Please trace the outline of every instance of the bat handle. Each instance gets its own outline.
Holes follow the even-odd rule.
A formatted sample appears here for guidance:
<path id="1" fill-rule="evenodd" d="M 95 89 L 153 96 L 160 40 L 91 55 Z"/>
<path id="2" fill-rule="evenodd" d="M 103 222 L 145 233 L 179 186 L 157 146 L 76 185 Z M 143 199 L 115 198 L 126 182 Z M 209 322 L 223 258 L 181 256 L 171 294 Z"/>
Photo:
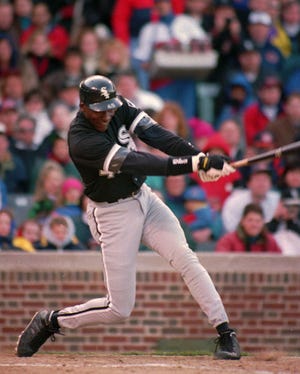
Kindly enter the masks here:
<path id="1" fill-rule="evenodd" d="M 235 168 L 238 168 L 243 167 L 248 165 L 248 159 L 243 159 L 241 160 L 232 162 L 230 165 Z"/>

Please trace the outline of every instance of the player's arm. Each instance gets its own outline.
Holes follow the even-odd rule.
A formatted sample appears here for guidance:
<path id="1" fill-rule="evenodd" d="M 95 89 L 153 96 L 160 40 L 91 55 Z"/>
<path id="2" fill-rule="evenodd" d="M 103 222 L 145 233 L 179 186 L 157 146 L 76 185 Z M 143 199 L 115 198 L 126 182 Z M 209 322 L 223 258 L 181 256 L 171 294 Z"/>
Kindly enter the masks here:
<path id="1" fill-rule="evenodd" d="M 109 153 L 104 163 L 104 172 L 111 172 L 116 173 L 121 172 L 126 174 L 139 175 L 164 175 L 162 176 L 172 175 L 187 174 L 196 171 L 198 171 L 201 178 L 205 181 L 215 180 L 234 171 L 234 170 L 226 161 L 222 156 L 206 156 L 203 152 L 193 156 L 165 157 L 161 157 L 144 152 L 131 151 L 128 149 L 115 144 Z"/>
<path id="2" fill-rule="evenodd" d="M 165 129 L 154 121 L 150 116 L 143 111 L 140 111 L 136 116 L 130 125 L 129 132 L 137 136 L 145 143 L 149 145 L 154 148 L 158 149 L 168 155 L 174 156 L 197 155 L 200 151 L 196 147 L 189 142 L 182 138 Z"/>

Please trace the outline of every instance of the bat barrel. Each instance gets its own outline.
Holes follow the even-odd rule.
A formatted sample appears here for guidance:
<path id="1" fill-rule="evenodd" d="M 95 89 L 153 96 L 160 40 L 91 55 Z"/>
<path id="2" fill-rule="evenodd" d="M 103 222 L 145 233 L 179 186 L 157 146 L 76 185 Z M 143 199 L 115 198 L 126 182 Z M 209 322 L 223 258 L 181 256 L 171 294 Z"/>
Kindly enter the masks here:
<path id="1" fill-rule="evenodd" d="M 258 162 L 263 161 L 267 159 L 274 158 L 279 158 L 283 155 L 293 151 L 299 150 L 300 148 L 300 141 L 297 141 L 281 147 L 276 148 L 276 149 L 259 154 L 252 157 L 247 158 L 240 160 L 232 162 L 231 164 L 234 168 L 238 168 L 242 167 Z"/>

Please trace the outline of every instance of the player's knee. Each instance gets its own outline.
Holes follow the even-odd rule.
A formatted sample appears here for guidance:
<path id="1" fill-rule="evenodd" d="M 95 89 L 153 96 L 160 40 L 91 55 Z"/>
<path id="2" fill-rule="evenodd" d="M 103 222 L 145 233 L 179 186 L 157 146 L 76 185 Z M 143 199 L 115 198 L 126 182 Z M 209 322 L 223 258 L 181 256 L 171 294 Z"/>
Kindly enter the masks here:
<path id="1" fill-rule="evenodd" d="M 118 322 L 123 322 L 127 320 L 130 316 L 133 308 L 122 307 L 124 308 L 119 308 L 114 310 L 115 317 L 117 318 Z"/>

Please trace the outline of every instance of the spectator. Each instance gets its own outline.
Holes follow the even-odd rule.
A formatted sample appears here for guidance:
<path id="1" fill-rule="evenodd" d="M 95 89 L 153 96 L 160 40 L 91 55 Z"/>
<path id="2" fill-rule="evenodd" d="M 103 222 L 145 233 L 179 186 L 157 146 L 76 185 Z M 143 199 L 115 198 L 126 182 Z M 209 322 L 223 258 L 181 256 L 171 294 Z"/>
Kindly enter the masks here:
<path id="1" fill-rule="evenodd" d="M 53 125 L 50 120 L 46 104 L 46 101 L 43 95 L 43 93 L 40 89 L 33 90 L 29 92 L 24 95 L 24 106 L 23 108 L 24 112 L 34 118 L 36 122 L 36 127 L 34 137 L 34 142 L 38 147 L 42 142 L 45 138 L 51 131 L 53 129 Z"/>
<path id="2" fill-rule="evenodd" d="M 71 116 L 71 112 L 68 106 L 63 102 L 59 101 L 55 101 L 49 108 L 48 113 L 49 111 L 49 118 L 51 122 L 52 126 L 52 130 L 43 140 L 40 146 L 40 151 L 44 158 L 47 158 L 51 151 L 52 151 L 55 140 L 59 138 L 67 140 L 67 133 L 69 129 L 72 117 Z"/>
<path id="3" fill-rule="evenodd" d="M 286 97 L 290 95 L 292 93 L 299 93 L 300 79 L 300 54 L 296 54 L 286 59 L 285 63 L 282 70 L 283 91 Z"/>
<path id="4" fill-rule="evenodd" d="M 29 28 L 23 31 L 20 36 L 20 42 L 22 50 L 28 50 L 28 45 L 30 37 L 32 34 L 38 31 L 43 33 L 47 38 L 49 42 L 50 46 L 50 52 L 51 56 L 59 60 L 63 60 L 65 53 L 69 43 L 69 37 L 67 32 L 63 26 L 55 24 L 48 6 L 46 2 L 39 1 L 34 4 L 32 11 L 32 23 Z"/>
<path id="5" fill-rule="evenodd" d="M 164 102 L 158 95 L 148 90 L 145 90 L 140 87 L 138 80 L 134 71 L 129 69 L 118 73 L 114 78 L 114 82 L 115 82 L 118 93 L 122 95 L 132 102 L 136 106 L 148 112 L 154 113 L 159 111 L 162 109 Z"/>
<path id="6" fill-rule="evenodd" d="M 136 39 L 138 38 L 141 29 L 145 24 L 149 22 L 156 16 L 153 12 L 153 5 L 156 0 L 137 0 L 133 1 L 125 0 L 116 0 L 115 6 L 112 13 L 112 29 L 115 36 L 120 39 L 127 44 L 134 48 Z M 172 8 L 175 14 L 182 13 L 184 9 L 184 1 L 180 0 L 172 0 Z"/>
<path id="7" fill-rule="evenodd" d="M 252 147 L 247 149 L 247 157 L 249 157 L 273 150 L 275 147 L 273 136 L 267 130 L 263 130 L 255 136 Z M 285 163 L 284 158 L 272 158 L 263 160 L 259 163 L 259 167 L 264 169 L 269 170 L 272 181 L 273 186 L 279 187 L 277 185 L 280 174 L 281 175 L 284 164 Z M 251 174 L 251 170 L 257 168 L 257 165 L 251 164 L 240 169 L 243 176 L 243 180 L 248 180 L 249 175 Z"/>
<path id="8" fill-rule="evenodd" d="M 28 29 L 31 25 L 33 4 L 33 0 L 14 0 L 13 2 L 14 18 L 14 25 L 17 31 L 19 38 L 21 34 L 21 33 Z"/>
<path id="9" fill-rule="evenodd" d="M 245 156 L 245 152 L 244 145 L 245 147 L 245 142 L 242 125 L 233 119 L 228 119 L 222 122 L 221 121 L 218 132 L 226 142 L 229 148 L 229 156 L 232 161 L 236 161 L 241 159 Z"/>
<path id="10" fill-rule="evenodd" d="M 232 192 L 226 199 L 222 208 L 222 219 L 224 227 L 227 232 L 231 232 L 236 229 L 241 218 L 243 210 L 247 204 L 252 203 L 259 204 L 262 208 L 264 213 L 265 223 L 271 221 L 274 216 L 280 200 L 280 193 L 272 188 L 272 179 L 270 174 L 270 170 L 262 169 L 259 168 L 259 164 L 257 164 L 257 168 L 253 168 L 250 175 L 245 188 L 235 188 Z"/>
<path id="11" fill-rule="evenodd" d="M 76 1 L 74 5 L 72 23 L 70 29 L 71 40 L 71 44 L 75 44 L 79 34 L 80 30 L 88 25 L 97 28 L 100 26 L 102 31 L 106 33 L 111 33 L 112 25 L 112 14 L 115 4 L 115 0 L 91 0 L 87 1 Z"/>
<path id="12" fill-rule="evenodd" d="M 184 49 L 189 49 L 192 45 L 197 46 L 200 48 L 203 47 L 207 48 L 211 42 L 209 34 L 206 32 L 207 22 L 209 17 L 207 16 L 209 8 L 212 4 L 212 0 L 186 0 L 185 5 L 184 12 L 176 16 L 172 24 L 172 29 L 173 37 L 181 43 L 184 47 Z"/>
<path id="13" fill-rule="evenodd" d="M 14 9 L 12 3 L 8 1 L 1 1 L 0 4 L 0 38 L 7 38 L 12 48 L 13 59 L 17 59 L 19 54 L 19 44 L 18 31 L 14 25 Z"/>
<path id="14" fill-rule="evenodd" d="M 187 180 L 185 175 L 178 175 L 174 176 L 169 176 L 165 178 L 164 183 L 164 192 L 163 197 L 164 201 L 169 208 L 173 211 L 177 218 L 181 220 L 181 218 L 185 211 L 184 202 L 184 193 L 187 187 Z"/>
<path id="15" fill-rule="evenodd" d="M 248 31 L 249 37 L 252 41 L 261 54 L 262 62 L 261 64 L 263 73 L 272 72 L 279 75 L 281 71 L 285 59 L 280 50 L 276 46 L 272 44 L 270 39 L 270 35 L 272 28 L 272 19 L 270 15 L 265 12 L 260 12 L 254 11 L 250 12 L 248 20 Z"/>
<path id="16" fill-rule="evenodd" d="M 218 64 L 212 73 L 210 79 L 218 82 L 223 81 L 229 70 L 236 66 L 238 50 L 243 38 L 243 30 L 234 7 L 233 6 L 231 1 L 227 0 L 219 0 L 215 2 L 215 8 L 213 12 L 213 25 L 210 31 L 212 39 L 212 47 L 219 52 Z"/>
<path id="17" fill-rule="evenodd" d="M 0 251 L 7 250 L 17 250 L 19 251 L 24 249 L 15 244 L 15 226 L 14 217 L 10 210 L 5 209 L 1 209 L 0 212 Z"/>
<path id="18" fill-rule="evenodd" d="M 300 139 L 300 92 L 298 93 L 295 92 L 288 95 L 284 102 L 284 115 L 283 115 L 271 122 L 266 126 L 266 131 L 270 132 L 273 138 L 275 147 L 279 147 L 290 143 Z M 291 161 L 295 158 L 299 160 L 299 156 L 296 152 L 285 157 L 286 161 Z"/>
<path id="19" fill-rule="evenodd" d="M 26 60 L 22 55 L 14 56 L 12 47 L 8 39 L 0 36 L 0 79 L 4 79 L 11 74 L 15 74 L 19 73 L 24 86 L 24 92 L 28 92 L 30 89 L 37 88 L 39 82 L 38 77 L 34 68 L 30 61 Z"/>
<path id="20" fill-rule="evenodd" d="M 72 116 L 76 115 L 76 111 L 78 107 L 79 103 L 79 99 L 78 86 L 74 80 L 70 78 L 70 80 L 63 81 L 58 93 L 57 99 L 63 103 L 68 107 L 72 114 Z"/>
<path id="21" fill-rule="evenodd" d="M 92 237 L 88 226 L 85 220 L 84 216 L 86 212 L 85 209 L 85 198 L 83 192 L 84 187 L 81 181 L 77 178 L 71 177 L 67 177 L 63 183 L 62 188 L 62 194 L 63 200 L 62 205 L 56 208 L 54 212 L 59 215 L 70 217 L 75 225 L 75 229 L 76 235 L 78 239 L 86 248 L 90 248 L 93 243 Z"/>
<path id="22" fill-rule="evenodd" d="M 270 74 L 262 78 L 257 91 L 258 101 L 252 104 L 245 109 L 243 119 L 243 123 L 245 131 L 246 143 L 247 146 L 252 146 L 256 135 L 267 127 L 268 123 L 283 115 L 282 98 L 282 84 L 279 78 L 276 75 Z"/>
<path id="23" fill-rule="evenodd" d="M 143 84 L 140 79 L 141 86 L 145 89 L 151 89 L 156 93 L 164 100 L 176 101 L 183 109 L 187 119 L 196 116 L 196 90 L 194 78 L 161 78 L 150 77 L 149 71 L 153 54 L 158 47 L 165 46 L 172 46 L 175 37 L 173 27 L 176 17 L 172 10 L 172 5 L 170 0 L 160 0 L 155 2 L 154 8 L 158 15 L 157 20 L 145 24 L 142 28 L 139 34 L 137 47 L 132 54 L 139 62 L 138 74 L 142 73 L 146 76 Z"/>
<path id="24" fill-rule="evenodd" d="M 180 105 L 175 102 L 170 101 L 166 101 L 160 111 L 158 111 L 154 116 L 154 120 L 162 126 L 173 133 L 183 138 L 188 140 L 192 140 L 191 137 L 190 129 L 187 123 L 183 110 Z"/>
<path id="25" fill-rule="evenodd" d="M 299 247 L 300 241 L 300 199 L 296 198 L 283 198 L 280 203 L 273 219 L 268 224 L 268 229 L 272 232 L 275 239 L 277 243 L 282 249 L 282 253 L 286 255 L 299 255 L 300 253 Z"/>
<path id="26" fill-rule="evenodd" d="M 30 36 L 26 44 L 26 49 L 27 50 L 23 49 L 23 54 L 28 62 L 33 66 L 38 77 L 41 83 L 49 74 L 61 68 L 62 64 L 60 60 L 52 55 L 50 42 L 44 32 L 40 30 L 35 30 Z"/>
<path id="27" fill-rule="evenodd" d="M 254 99 L 251 86 L 245 77 L 241 74 L 238 73 L 231 76 L 228 81 L 223 92 L 223 104 L 219 107 L 219 112 L 215 121 L 215 128 L 219 128 L 221 122 L 227 119 L 232 119 L 237 121 L 242 122 L 243 114 L 246 109 L 254 102 Z"/>
<path id="28" fill-rule="evenodd" d="M 289 198 L 300 199 L 300 165 L 298 161 L 294 161 L 286 164 L 282 174 L 281 179 L 278 184 L 279 185 L 279 189 L 283 198 Z"/>
<path id="29" fill-rule="evenodd" d="M 224 202 L 231 193 L 234 187 L 238 183 L 241 178 L 240 172 L 237 170 L 236 172 L 226 176 L 223 178 L 213 182 L 202 182 L 197 173 L 193 173 L 192 177 L 197 183 L 205 192 L 207 201 L 212 208 L 213 208 L 215 212 L 220 212 L 224 203 Z M 229 157 L 230 151 L 229 146 L 218 132 L 208 138 L 207 142 L 202 146 L 202 151 L 211 155 L 221 155 Z"/>
<path id="30" fill-rule="evenodd" d="M 194 185 L 186 188 L 186 189 L 183 195 L 184 201 L 185 212 L 182 216 L 181 219 L 189 230 L 193 239 L 196 244 L 196 248 L 200 250 L 203 243 L 214 241 L 218 239 L 223 233 L 223 229 L 221 217 L 219 213 L 212 209 L 207 200 L 205 192 L 200 186 Z"/>
<path id="31" fill-rule="evenodd" d="M 9 140 L 6 134 L 6 130 L 3 125 L 0 129 L 0 179 L 5 183 L 7 190 L 7 194 L 14 193 L 22 193 L 27 192 L 28 178 L 24 164 L 22 159 L 17 155 L 11 152 Z"/>
<path id="32" fill-rule="evenodd" d="M 241 218 L 236 229 L 231 232 L 226 234 L 217 241 L 215 251 L 217 252 L 260 253 L 281 253 L 281 249 L 277 244 L 274 238 L 270 232 L 268 232 L 264 221 L 264 215 L 263 210 L 260 205 L 253 203 L 249 203 L 244 207 Z"/>
<path id="33" fill-rule="evenodd" d="M 30 252 L 34 252 L 37 250 L 42 248 L 43 246 L 41 242 L 41 238 L 42 228 L 38 221 L 37 221 L 33 219 L 27 219 L 18 227 L 15 239 L 15 243 L 22 248 L 26 248 L 26 250 Z"/>
<path id="34" fill-rule="evenodd" d="M 21 74 L 18 72 L 12 72 L 5 76 L 2 82 L 1 98 L 3 103 L 9 100 L 10 101 L 12 102 L 14 106 L 18 111 L 21 110 L 24 103 L 24 95 L 26 94 L 25 89 L 24 83 Z"/>
<path id="35" fill-rule="evenodd" d="M 250 85 L 252 93 L 252 97 L 255 98 L 256 96 L 257 85 L 259 81 L 261 75 L 262 65 L 262 57 L 259 50 L 255 45 L 251 39 L 245 39 L 242 43 L 239 49 L 237 56 L 237 60 L 238 66 L 234 72 L 239 73 L 244 76 L 247 81 Z"/>
<path id="36" fill-rule="evenodd" d="M 62 203 L 62 192 L 61 190 L 62 184 L 65 178 L 64 172 L 60 165 L 56 161 L 48 160 L 43 166 L 40 170 L 35 186 L 33 193 L 34 202 L 28 214 L 28 218 L 32 218 L 36 219 L 41 223 L 43 223 L 47 217 L 51 214 L 54 209 Z"/>
<path id="37" fill-rule="evenodd" d="M 186 0 L 185 3 L 184 11 L 189 15 L 194 18 L 194 21 L 207 33 L 209 33 L 213 23 L 213 9 L 214 1 L 210 0 Z M 182 15 L 182 12 L 178 13 Z"/>
<path id="38" fill-rule="evenodd" d="M 0 121 L 3 126 L 1 126 L 2 131 L 2 133 L 5 129 L 6 135 L 10 143 L 12 142 L 12 138 L 14 131 L 15 124 L 19 115 L 19 113 L 16 105 L 14 101 L 9 99 L 5 99 L 1 102 L 0 100 Z"/>
<path id="39" fill-rule="evenodd" d="M 65 85 L 65 86 L 69 86 L 74 85 L 77 89 L 80 82 L 84 77 L 83 68 L 83 59 L 79 50 L 77 47 L 69 47 L 67 51 L 63 61 L 63 65 L 60 69 L 56 70 L 45 77 L 41 83 L 43 91 L 45 95 L 47 102 L 51 104 L 51 102 L 57 99 L 61 92 L 61 88 Z"/>
<path id="40" fill-rule="evenodd" d="M 34 136 L 36 127 L 36 123 L 35 119 L 30 116 L 26 114 L 21 114 L 18 118 L 16 122 L 12 140 L 11 151 L 16 155 L 22 160 L 28 177 L 28 184 L 24 192 L 30 192 L 30 180 L 32 180 L 32 174 L 39 157 L 41 157 L 41 153 L 38 147 L 34 141 Z"/>
<path id="41" fill-rule="evenodd" d="M 299 54 L 300 50 L 300 3 L 296 0 L 289 0 L 282 4 L 281 15 L 281 25 L 289 40 L 289 48 L 290 56 L 294 56 Z"/>
<path id="42" fill-rule="evenodd" d="M 85 249 L 81 243 L 80 243 L 75 234 L 75 229 L 72 220 L 68 217 L 58 215 L 54 215 L 49 217 L 43 225 L 42 234 L 42 242 L 44 246 L 42 249 L 47 250 L 55 250 L 59 251 L 74 250 L 81 250 Z"/>
<path id="43" fill-rule="evenodd" d="M 101 43 L 98 37 L 96 31 L 90 27 L 86 27 L 81 30 L 76 45 L 78 47 L 81 54 L 83 63 L 82 67 L 84 76 L 92 75 L 98 73 L 98 69 L 100 54 L 100 49 Z"/>
<path id="44" fill-rule="evenodd" d="M 271 16 L 272 22 L 272 26 L 270 32 L 270 41 L 274 46 L 278 48 L 284 57 L 287 58 L 291 53 L 291 42 L 282 25 L 281 8 L 281 0 L 272 0 L 268 2 L 267 13 Z"/>
<path id="45" fill-rule="evenodd" d="M 0 181 L 0 209 L 6 208 L 8 204 L 8 196 L 6 184 L 1 180 Z"/>
<path id="46" fill-rule="evenodd" d="M 80 176 L 71 159 L 68 151 L 68 147 L 67 140 L 59 137 L 54 140 L 51 151 L 48 155 L 48 160 L 52 160 L 56 162 L 63 168 L 65 176 L 69 176 L 78 177 Z"/>
<path id="47" fill-rule="evenodd" d="M 215 132 L 213 125 L 197 117 L 194 117 L 190 119 L 189 118 L 188 123 L 190 129 L 193 141 L 193 142 L 197 147 L 198 149 L 202 149 L 202 148 L 210 136 L 214 134 Z"/>
<path id="48" fill-rule="evenodd" d="M 101 47 L 101 54 L 99 60 L 98 69 L 97 69 L 100 74 L 108 77 L 113 78 L 114 75 L 119 73 L 130 68 L 130 52 L 128 46 L 120 40 L 116 38 L 111 37 L 104 41 Z"/>

